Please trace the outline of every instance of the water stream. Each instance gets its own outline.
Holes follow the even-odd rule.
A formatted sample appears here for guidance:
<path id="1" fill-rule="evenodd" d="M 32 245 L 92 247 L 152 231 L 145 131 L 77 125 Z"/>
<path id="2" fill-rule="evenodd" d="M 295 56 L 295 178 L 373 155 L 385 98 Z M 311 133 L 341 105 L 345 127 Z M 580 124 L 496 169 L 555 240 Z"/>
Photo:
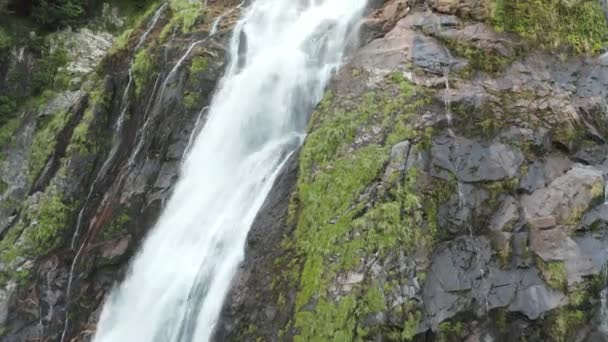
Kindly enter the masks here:
<path id="1" fill-rule="evenodd" d="M 352 32 L 367 0 L 258 0 L 253 2 L 236 25 L 229 45 L 230 63 L 211 103 L 200 133 L 194 138 L 183 162 L 181 176 L 163 213 L 135 257 L 124 282 L 115 288 L 105 304 L 94 340 L 98 342 L 149 341 L 153 342 L 206 341 L 210 339 L 233 276 L 244 255 L 245 240 L 250 227 L 283 165 L 302 142 L 308 117 L 314 106 L 322 97 L 325 85 L 341 63 Z M 194 47 L 202 42 L 194 42 L 184 56 Z M 171 71 L 164 83 L 170 81 Z"/>

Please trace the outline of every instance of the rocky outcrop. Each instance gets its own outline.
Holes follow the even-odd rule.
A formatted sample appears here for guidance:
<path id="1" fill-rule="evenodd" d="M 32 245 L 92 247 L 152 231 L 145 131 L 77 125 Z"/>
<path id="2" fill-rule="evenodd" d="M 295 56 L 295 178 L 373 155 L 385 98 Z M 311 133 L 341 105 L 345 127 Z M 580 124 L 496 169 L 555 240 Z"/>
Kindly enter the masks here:
<path id="1" fill-rule="evenodd" d="M 140 27 L 128 28 L 127 33 L 115 42 L 113 36 L 99 31 L 99 22 L 94 20 L 93 27 L 52 34 L 53 48 L 65 49 L 67 61 L 56 74 L 67 77 L 64 89 L 56 86 L 35 100 L 41 105 L 21 108 L 13 126 L 6 126 L 13 138 L 1 141 L 0 180 L 0 334 L 2 341 L 91 341 L 107 293 L 123 276 L 128 261 L 149 228 L 153 226 L 178 176 L 180 166 L 192 136 L 204 121 L 205 110 L 224 66 L 227 40 L 231 23 L 225 22 L 213 37 L 208 33 L 215 16 L 206 16 L 198 3 L 189 8 L 196 20 L 190 28 L 182 29 L 183 13 L 152 3 Z M 221 13 L 234 4 L 227 2 L 207 8 L 210 12 Z M 113 26 L 124 25 L 115 19 Z M 6 88 L 0 79 L 0 89 Z"/>
<path id="2" fill-rule="evenodd" d="M 490 1 L 432 1 L 403 3 L 388 1 L 365 20 L 375 38 L 363 45 L 340 72 L 311 119 L 309 134 L 299 157 L 297 177 L 290 186 L 279 180 L 252 229 L 244 263 L 227 300 L 216 340 L 366 340 L 467 341 L 490 340 L 564 341 L 575 340 L 598 341 L 606 338 L 598 325 L 603 270 L 608 259 L 601 245 L 608 215 L 604 203 L 604 180 L 607 175 L 604 119 L 608 68 L 601 53 L 579 55 L 563 39 L 549 43 L 527 33 L 525 26 L 506 30 L 498 16 L 511 10 L 495 3 L 497 11 L 490 12 Z M 558 40 L 560 28 L 546 22 L 548 33 Z M 582 41 L 590 39 L 584 29 L 573 29 Z M 561 59 L 541 47 L 549 47 L 562 53 Z M 266 243 L 254 237 L 267 236 Z"/>
<path id="3" fill-rule="evenodd" d="M 525 11 L 525 4 L 511 9 L 505 1 L 466 0 L 388 1 L 373 1 L 361 31 L 363 43 L 341 70 L 311 118 L 309 133 L 300 153 L 289 160 L 254 223 L 247 242 L 246 259 L 235 279 L 215 334 L 218 341 L 322 341 L 326 340 L 431 341 L 600 341 L 607 338 L 599 322 L 605 285 L 601 274 L 608 259 L 605 247 L 608 212 L 604 199 L 604 180 L 608 175 L 605 111 L 608 94 L 608 60 L 594 31 L 601 32 L 606 22 L 596 22 L 599 4 L 588 0 L 575 11 Z M 0 65 L 0 94 L 36 94 L 35 106 L 20 104 L 18 113 L 0 134 L 0 329 L 3 341 L 52 340 L 88 341 L 92 336 L 107 292 L 124 274 L 128 261 L 165 205 L 192 137 L 205 122 L 206 108 L 222 70 L 232 17 L 221 21 L 217 35 L 208 35 L 214 18 L 238 2 L 211 2 L 203 14 L 195 1 L 186 12 L 167 6 L 151 21 L 158 6 L 153 4 L 141 26 L 116 39 L 103 32 L 102 27 L 123 27 L 127 21 L 105 6 L 99 25 L 61 33 L 48 40 L 66 51 L 65 63 L 51 73 L 53 92 L 34 91 L 32 70 L 46 54 L 30 47 L 14 47 Z M 199 14 L 187 28 L 184 12 Z M 568 30 L 568 34 L 554 21 L 556 12 Z"/>

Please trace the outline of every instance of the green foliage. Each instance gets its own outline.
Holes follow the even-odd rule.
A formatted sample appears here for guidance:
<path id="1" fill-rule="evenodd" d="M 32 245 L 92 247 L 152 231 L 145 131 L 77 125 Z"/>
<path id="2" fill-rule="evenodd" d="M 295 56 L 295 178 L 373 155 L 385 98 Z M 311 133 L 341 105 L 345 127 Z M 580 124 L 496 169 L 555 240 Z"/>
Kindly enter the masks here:
<path id="1" fill-rule="evenodd" d="M 15 99 L 7 96 L 0 96 L 0 126 L 2 126 L 15 117 L 17 113 L 17 103 Z"/>
<path id="2" fill-rule="evenodd" d="M 412 313 L 408 313 L 407 319 L 404 324 L 404 327 L 401 333 L 402 340 L 407 341 L 411 341 L 416 334 L 418 327 L 422 314 L 418 311 Z"/>
<path id="3" fill-rule="evenodd" d="M 496 28 L 503 31 L 514 32 L 527 39 L 540 44 L 546 48 L 553 48 L 564 45 L 572 46 L 576 52 L 599 52 L 608 41 L 608 25 L 599 1 L 593 0 L 566 1 L 558 0 L 492 0 L 492 22 Z"/>
<path id="4" fill-rule="evenodd" d="M 85 11 L 85 0 L 35 0 L 33 6 L 32 15 L 35 20 L 40 23 L 49 26 L 62 26 L 76 23 L 83 15 Z"/>
<path id="5" fill-rule="evenodd" d="M 12 43 L 12 38 L 6 31 L 3 27 L 0 27 L 0 50 L 2 50 L 6 49 L 10 47 Z"/>
<path id="6" fill-rule="evenodd" d="M 158 2 L 153 0 L 149 0 L 137 3 L 114 0 L 114 5 L 121 8 L 121 13 L 126 13 L 127 22 L 123 31 L 116 39 L 114 43 L 108 52 L 111 57 L 128 48 L 130 40 L 138 28 L 142 28 L 147 22 L 158 8 Z"/>
<path id="7" fill-rule="evenodd" d="M 4 193 L 8 188 L 8 184 L 6 183 L 0 179 L 0 195 Z"/>
<path id="8" fill-rule="evenodd" d="M 4 124 L 0 126 L 0 147 L 3 147 L 12 141 L 13 135 L 15 131 L 16 131 L 20 124 L 20 120 L 17 118 L 13 118 Z"/>
<path id="9" fill-rule="evenodd" d="M 142 90 L 149 80 L 154 66 L 154 62 L 148 48 L 144 49 L 141 49 L 135 56 L 133 64 L 133 76 L 135 84 L 136 95 L 140 95 Z"/>
<path id="10" fill-rule="evenodd" d="M 30 151 L 29 166 L 29 175 L 31 181 L 37 174 L 43 168 L 49 157 L 53 152 L 57 143 L 56 138 L 57 134 L 64 128 L 69 119 L 69 113 L 65 112 L 54 113 L 47 123 L 43 122 L 39 123 L 40 127 L 37 128 Z"/>
<path id="11" fill-rule="evenodd" d="M 438 337 L 438 341 L 443 342 L 459 342 L 462 340 L 462 336 L 464 329 L 462 322 L 451 322 L 447 321 L 440 324 L 439 327 Z"/>
<path id="12" fill-rule="evenodd" d="M 170 31 L 175 27 L 177 27 L 184 33 L 189 33 L 200 16 L 204 14 L 202 6 L 200 2 L 194 2 L 187 0 L 170 0 L 169 2 L 173 15 L 171 20 L 165 27 L 161 33 L 161 42 L 165 39 Z"/>
<path id="13" fill-rule="evenodd" d="M 108 52 L 109 55 L 114 55 L 123 50 L 127 47 L 130 39 L 133 32 L 133 29 L 127 29 L 121 34 L 117 37 L 114 43 Z"/>
<path id="14" fill-rule="evenodd" d="M 93 1 L 92 7 L 88 7 L 88 11 L 94 13 L 101 13 L 103 3 L 107 3 L 112 7 L 117 8 L 124 21 L 124 25 L 121 29 L 127 28 L 129 29 L 141 26 L 159 7 L 159 0 L 139 0 L 135 1 L 131 0 L 130 1 L 120 0 L 104 0 L 102 1 Z M 110 31 L 115 28 L 109 27 Z"/>
<path id="15" fill-rule="evenodd" d="M 56 49 L 46 56 L 43 56 L 36 64 L 32 73 L 32 91 L 34 96 L 41 94 L 43 91 L 51 88 L 57 90 L 62 90 L 60 86 L 65 84 L 55 84 L 55 78 L 60 68 L 65 66 L 67 62 L 67 52 L 63 49 Z"/>

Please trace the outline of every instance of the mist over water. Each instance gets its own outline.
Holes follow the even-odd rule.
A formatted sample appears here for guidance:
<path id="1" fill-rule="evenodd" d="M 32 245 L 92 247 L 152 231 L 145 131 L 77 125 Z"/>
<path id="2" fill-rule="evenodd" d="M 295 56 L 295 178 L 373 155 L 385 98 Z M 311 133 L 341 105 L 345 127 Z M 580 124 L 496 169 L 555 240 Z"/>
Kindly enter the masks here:
<path id="1" fill-rule="evenodd" d="M 367 0 L 257 0 L 251 4 L 235 27 L 229 47 L 231 59 L 224 77 L 208 110 L 208 118 L 197 138 L 193 140 L 183 165 L 180 179 L 167 206 L 133 261 L 126 279 L 113 291 L 104 307 L 94 341 L 101 342 L 142 341 L 208 341 L 211 337 L 232 278 L 243 257 L 246 237 L 252 223 L 282 166 L 303 141 L 308 116 L 321 97 L 329 79 L 339 66 L 348 43 L 352 41 L 356 24 Z"/>

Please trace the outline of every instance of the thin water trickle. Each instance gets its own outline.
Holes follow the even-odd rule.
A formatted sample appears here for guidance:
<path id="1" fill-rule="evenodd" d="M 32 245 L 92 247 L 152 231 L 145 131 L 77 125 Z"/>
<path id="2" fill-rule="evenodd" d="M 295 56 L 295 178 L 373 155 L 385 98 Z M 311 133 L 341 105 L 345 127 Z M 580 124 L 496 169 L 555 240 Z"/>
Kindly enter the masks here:
<path id="1" fill-rule="evenodd" d="M 466 225 L 470 235 L 472 236 L 471 226 L 466 223 L 466 218 L 462 216 L 467 214 L 463 209 L 466 205 L 466 198 L 464 192 L 464 185 L 458 177 L 458 174 L 461 169 L 461 158 L 458 152 L 458 144 L 456 140 L 456 136 L 453 130 L 453 116 L 451 106 L 451 98 L 450 75 L 452 61 L 450 57 L 449 65 L 444 69 L 444 80 L 446 93 L 444 101 L 445 110 L 445 114 L 448 126 L 447 130 L 449 135 L 453 140 L 452 150 L 456 150 L 457 158 L 454 167 L 457 180 L 458 204 L 458 212 L 461 217 L 458 218 L 462 223 Z"/>
<path id="2" fill-rule="evenodd" d="M 186 159 L 187 156 L 190 152 L 193 143 L 195 138 L 198 134 L 200 130 L 201 126 L 201 122 L 203 117 L 208 109 L 208 106 L 206 106 L 202 108 L 197 117 L 197 119 L 191 133 L 190 134 L 188 142 L 186 147 L 183 152 L 181 160 L 182 164 Z"/>
<path id="3" fill-rule="evenodd" d="M 223 19 L 225 17 L 229 15 L 236 10 L 241 8 L 244 5 L 245 1 L 242 1 L 240 4 L 231 9 L 217 17 L 212 24 L 210 32 L 210 35 L 215 35 L 219 29 L 219 25 Z"/>
<path id="4" fill-rule="evenodd" d="M 128 81 L 122 97 L 119 116 L 114 126 L 113 145 L 109 153 L 92 183 L 85 201 L 78 214 L 75 232 L 70 243 L 70 247 L 73 251 L 81 230 L 85 211 L 92 197 L 96 187 L 99 182 L 106 174 L 110 166 L 113 161 L 120 146 L 122 130 L 125 116 L 128 106 L 128 100 L 129 94 L 133 81 L 132 71 L 134 62 L 134 56 L 130 62 L 130 66 L 128 72 Z M 150 33 L 156 25 L 162 14 L 167 7 L 167 3 L 163 3 L 157 10 L 149 22 L 147 27 L 140 37 L 134 50 L 133 55 L 142 47 Z M 86 238 L 77 251 L 71 264 L 66 291 L 66 298 L 70 298 L 75 269 L 86 243 Z M 64 326 L 61 337 L 61 342 L 65 341 L 69 323 L 69 305 L 68 305 L 64 322 Z"/>
<path id="5" fill-rule="evenodd" d="M 206 341 L 210 339 L 234 273 L 244 256 L 244 246 L 248 231 L 282 167 L 302 142 L 308 115 L 322 97 L 325 85 L 342 60 L 351 33 L 358 21 L 367 0 L 321 0 L 301 2 L 278 0 L 258 0 L 253 2 L 235 26 L 229 45 L 230 62 L 213 98 L 204 122 L 200 118 L 201 132 L 193 138 L 182 166 L 181 176 L 163 213 L 136 256 L 123 283 L 113 291 L 105 304 L 94 340 L 98 342 L 136 341 L 173 342 Z M 165 81 L 165 85 L 196 45 L 203 42 L 194 42 Z"/>
<path id="6" fill-rule="evenodd" d="M 120 138 L 122 131 L 124 120 L 128 106 L 129 93 L 132 86 L 133 80 L 132 72 L 134 61 L 134 56 L 130 62 L 130 66 L 128 72 L 128 80 L 122 96 L 119 116 L 114 126 L 113 139 L 113 145 L 109 153 L 96 177 L 92 183 L 87 196 L 78 216 L 75 232 L 71 240 L 70 248 L 73 250 L 81 228 L 85 209 L 86 209 L 96 187 L 101 178 L 104 177 L 110 164 L 111 164 L 120 146 Z M 145 32 L 141 35 L 135 48 L 133 56 L 141 47 L 150 33 L 156 25 L 162 14 L 168 5 L 165 3 L 158 8 L 149 23 Z"/>
<path id="7" fill-rule="evenodd" d="M 605 266 L 603 269 L 601 274 L 603 282 L 603 288 L 600 292 L 600 297 L 599 320 L 598 331 L 607 335 L 608 335 L 608 266 Z"/>

